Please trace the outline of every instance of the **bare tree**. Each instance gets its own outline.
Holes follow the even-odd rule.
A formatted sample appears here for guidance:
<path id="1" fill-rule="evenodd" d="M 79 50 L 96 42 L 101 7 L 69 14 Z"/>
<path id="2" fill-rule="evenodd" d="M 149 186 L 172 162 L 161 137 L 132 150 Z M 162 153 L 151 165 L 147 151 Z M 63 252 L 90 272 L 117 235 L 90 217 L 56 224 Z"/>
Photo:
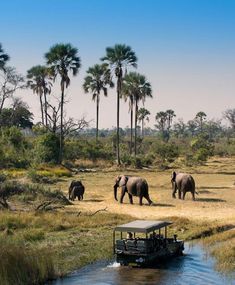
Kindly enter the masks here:
<path id="1" fill-rule="evenodd" d="M 4 106 L 6 100 L 12 98 L 12 97 L 14 93 L 17 89 L 21 89 L 25 87 L 24 80 L 23 76 L 22 76 L 16 72 L 15 68 L 11 67 L 5 67 L 2 73 L 0 73 L 0 114 Z"/>
<path id="2" fill-rule="evenodd" d="M 85 128 L 89 127 L 89 121 L 86 121 L 84 116 L 80 119 L 76 120 L 72 118 L 67 118 L 69 119 L 64 118 L 63 130 L 64 138 L 69 136 L 75 134 L 77 135 L 79 132 Z M 60 123 L 60 113 L 61 103 L 59 103 L 57 107 L 52 105 L 48 103 L 48 114 L 47 112 L 48 120 L 48 128 L 51 132 L 55 133 L 59 133 L 61 128 Z"/>
<path id="3" fill-rule="evenodd" d="M 77 135 L 85 128 L 89 127 L 89 123 L 91 122 L 86 121 L 84 115 L 81 119 L 75 120 L 72 118 L 67 119 L 69 120 L 65 120 L 64 127 L 64 136 L 67 137 L 73 135 Z"/>
<path id="4" fill-rule="evenodd" d="M 228 120 L 233 130 L 235 130 L 235 108 L 233 109 L 228 109 L 224 112 L 223 117 L 224 115 L 224 118 Z"/>

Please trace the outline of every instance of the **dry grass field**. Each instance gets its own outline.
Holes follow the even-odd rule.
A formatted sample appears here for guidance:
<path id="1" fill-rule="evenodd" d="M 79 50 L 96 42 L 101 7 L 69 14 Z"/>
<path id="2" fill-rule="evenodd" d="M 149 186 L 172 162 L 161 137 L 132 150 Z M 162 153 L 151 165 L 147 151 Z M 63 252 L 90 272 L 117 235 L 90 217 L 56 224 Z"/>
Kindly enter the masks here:
<path id="1" fill-rule="evenodd" d="M 139 219 L 160 219 L 175 216 L 188 218 L 194 220 L 225 222 L 235 223 L 235 158 L 213 158 L 206 165 L 194 168 L 176 169 L 178 171 L 183 171 L 191 173 L 195 179 L 197 192 L 196 201 L 192 201 L 191 193 L 186 194 L 185 200 L 173 199 L 171 195 L 172 192 L 170 179 L 172 170 L 167 171 L 149 170 L 116 170 L 89 172 L 82 172 L 67 180 L 59 183 L 60 188 L 66 195 L 69 183 L 72 179 L 78 179 L 82 181 L 86 188 L 86 190 L 83 201 L 74 201 L 73 205 L 67 207 L 70 209 L 85 212 L 94 212 L 103 209 L 111 213 L 123 214 L 127 214 Z M 154 205 L 148 206 L 147 201 L 143 199 L 144 205 L 138 206 L 138 197 L 134 197 L 134 205 L 129 204 L 128 195 L 125 195 L 123 205 L 114 200 L 113 187 L 115 177 L 120 174 L 125 174 L 145 177 L 149 184 L 149 191 L 151 199 L 154 201 Z M 120 188 L 118 191 L 118 197 L 120 197 Z"/>

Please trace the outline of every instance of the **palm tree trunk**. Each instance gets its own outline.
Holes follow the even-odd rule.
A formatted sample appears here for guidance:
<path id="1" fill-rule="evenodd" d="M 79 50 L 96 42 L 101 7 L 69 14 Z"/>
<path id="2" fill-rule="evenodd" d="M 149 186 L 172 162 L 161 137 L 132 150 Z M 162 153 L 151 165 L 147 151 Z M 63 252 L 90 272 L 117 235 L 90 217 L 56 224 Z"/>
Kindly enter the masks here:
<path id="1" fill-rule="evenodd" d="M 63 115 L 64 99 L 64 82 L 62 82 L 61 85 L 61 110 L 60 127 L 60 143 L 59 160 L 59 164 L 61 164 L 63 159 Z"/>
<path id="2" fill-rule="evenodd" d="M 137 99 L 135 102 L 135 150 L 134 154 L 135 152 L 135 158 L 137 154 L 137 120 L 138 106 Z"/>
<path id="3" fill-rule="evenodd" d="M 119 75 L 117 82 L 117 164 L 120 165 L 120 157 L 119 140 L 119 121 L 120 105 L 120 100 L 121 84 L 121 78 Z"/>
<path id="4" fill-rule="evenodd" d="M 48 122 L 47 107 L 47 101 L 46 92 L 44 92 L 44 105 L 45 103 L 44 107 L 45 115 L 45 120 L 46 128 L 48 128 Z"/>
<path id="5" fill-rule="evenodd" d="M 133 140 L 133 100 L 131 103 L 131 133 L 130 148 L 130 154 L 132 154 L 132 150 Z"/>
<path id="6" fill-rule="evenodd" d="M 96 109 L 96 144 L 98 140 L 98 132 L 99 128 L 98 130 L 99 115 L 99 102 L 100 98 L 99 97 L 99 92 L 97 95 L 96 101 L 97 99 L 96 104 L 97 102 Z"/>
<path id="7" fill-rule="evenodd" d="M 39 95 L 40 102 L 41 114 L 42 124 L 44 127 L 44 116 L 43 105 L 42 98 L 42 94 Z"/>

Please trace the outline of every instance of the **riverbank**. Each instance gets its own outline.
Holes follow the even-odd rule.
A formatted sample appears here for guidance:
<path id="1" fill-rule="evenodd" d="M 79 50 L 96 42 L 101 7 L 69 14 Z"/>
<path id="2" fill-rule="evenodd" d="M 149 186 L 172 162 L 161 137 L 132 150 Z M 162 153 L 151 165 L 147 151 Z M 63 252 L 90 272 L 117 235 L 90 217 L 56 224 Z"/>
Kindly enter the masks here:
<path id="1" fill-rule="evenodd" d="M 29 197 L 9 199 L 9 204 L 13 210 L 5 210 L 0 212 L 0 284 L 39 284 L 48 279 L 64 275 L 96 260 L 110 258 L 112 254 L 112 230 L 116 225 L 138 219 L 172 220 L 174 224 L 169 230 L 169 234 L 177 233 L 179 238 L 189 240 L 203 238 L 207 246 L 216 257 L 218 269 L 224 272 L 235 270 L 235 232 L 233 228 L 235 224 L 235 184 L 235 159 L 216 159 L 209 161 L 207 165 L 195 168 L 181 169 L 191 173 L 195 178 L 198 194 L 193 202 L 189 193 L 186 196 L 186 201 L 171 198 L 170 171 L 145 170 L 109 169 L 78 173 L 72 177 L 68 175 L 61 178 L 55 183 L 49 186 L 52 193 L 59 190 L 67 196 L 68 186 L 72 179 L 81 179 L 86 188 L 83 201 L 75 201 L 71 204 L 49 210 L 36 211 L 35 206 L 40 203 L 37 199 L 32 201 Z M 114 177 L 121 173 L 138 175 L 146 178 L 149 184 L 149 191 L 151 198 L 154 202 L 154 206 L 148 206 L 146 201 L 142 207 L 138 205 L 138 199 L 134 197 L 134 205 L 129 204 L 128 197 L 124 197 L 124 203 L 120 204 L 114 200 L 113 193 Z M 21 182 L 31 182 L 24 174 L 17 178 Z M 19 259 L 24 266 L 18 273 L 13 268 L 19 268 Z M 29 277 L 27 272 L 32 272 Z"/>

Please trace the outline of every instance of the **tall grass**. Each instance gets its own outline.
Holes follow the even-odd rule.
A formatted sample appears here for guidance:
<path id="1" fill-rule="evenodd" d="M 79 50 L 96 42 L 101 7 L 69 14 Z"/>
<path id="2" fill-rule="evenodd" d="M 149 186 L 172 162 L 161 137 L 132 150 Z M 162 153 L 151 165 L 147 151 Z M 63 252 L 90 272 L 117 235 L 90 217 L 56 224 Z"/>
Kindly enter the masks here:
<path id="1" fill-rule="evenodd" d="M 1 240 L 0 245 L 0 284 L 9 285 L 15 284 L 20 285 L 43 284 L 47 280 L 55 278 L 55 272 L 52 259 L 50 254 L 46 251 L 38 248 L 28 249 L 24 246 L 14 244 Z"/>

